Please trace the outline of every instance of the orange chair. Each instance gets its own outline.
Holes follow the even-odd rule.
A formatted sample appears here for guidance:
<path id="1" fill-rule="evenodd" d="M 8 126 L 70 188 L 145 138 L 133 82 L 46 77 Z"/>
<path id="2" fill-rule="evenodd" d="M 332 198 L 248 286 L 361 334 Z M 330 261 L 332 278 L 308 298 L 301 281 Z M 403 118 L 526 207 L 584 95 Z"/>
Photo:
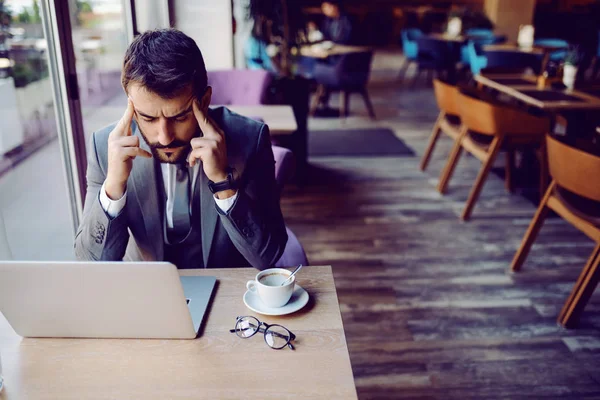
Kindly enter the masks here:
<path id="1" fill-rule="evenodd" d="M 519 271 L 529 252 L 549 211 L 551 209 L 595 241 L 596 245 L 558 317 L 559 324 L 566 327 L 574 326 L 597 285 L 600 277 L 600 186 L 596 180 L 600 173 L 600 156 L 596 156 L 574 148 L 548 135 L 546 141 L 550 173 L 553 178 L 538 209 L 512 262 L 511 271 L 515 272 Z"/>
<path id="2" fill-rule="evenodd" d="M 437 141 L 440 137 L 440 133 L 444 133 L 455 141 L 460 136 L 460 123 L 458 101 L 459 90 L 457 86 L 452 85 L 436 78 L 433 82 L 435 95 L 440 112 L 435 124 L 426 150 L 421 161 L 420 168 L 423 172 L 427 167 L 429 162 Z"/>
<path id="3" fill-rule="evenodd" d="M 462 128 L 440 177 L 438 191 L 442 194 L 446 192 L 449 181 L 457 164 L 463 149 L 467 151 L 480 160 L 483 164 L 468 198 L 466 205 L 461 216 L 461 220 L 468 220 L 491 168 L 500 150 L 505 149 L 507 153 L 506 174 L 506 186 L 508 190 L 512 191 L 512 167 L 514 163 L 514 153 L 516 149 L 531 147 L 538 149 L 540 158 L 540 185 L 545 189 L 545 152 L 543 148 L 543 142 L 544 134 L 549 131 L 550 125 L 548 118 L 535 116 L 514 107 L 501 103 L 484 93 L 472 90 L 461 89 L 458 98 Z"/>

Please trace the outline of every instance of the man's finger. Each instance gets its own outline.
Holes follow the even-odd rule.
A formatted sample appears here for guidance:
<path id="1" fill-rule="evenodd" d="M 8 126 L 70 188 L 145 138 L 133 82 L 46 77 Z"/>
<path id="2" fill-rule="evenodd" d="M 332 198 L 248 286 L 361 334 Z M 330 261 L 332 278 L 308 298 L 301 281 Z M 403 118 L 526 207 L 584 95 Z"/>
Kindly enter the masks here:
<path id="1" fill-rule="evenodd" d="M 139 156 L 147 158 L 152 158 L 152 157 L 151 153 L 150 153 L 145 150 L 138 147 L 123 147 L 121 151 L 123 155 L 129 158 L 134 158 L 138 156 Z"/>
<path id="2" fill-rule="evenodd" d="M 139 137 L 137 136 L 123 136 L 125 137 L 120 137 L 113 141 L 116 145 L 123 147 L 139 147 Z"/>
<path id="3" fill-rule="evenodd" d="M 202 137 L 198 138 L 194 138 L 190 141 L 190 145 L 192 149 L 207 147 L 211 147 L 218 146 L 218 144 L 221 139 L 219 137 L 211 138 Z"/>
<path id="4" fill-rule="evenodd" d="M 208 116 L 208 115 L 203 112 L 200 108 L 198 100 L 194 100 L 193 105 L 193 111 L 196 119 L 205 137 L 213 137 L 220 136 L 221 134 L 215 123 Z"/>
<path id="5" fill-rule="evenodd" d="M 130 129 L 131 121 L 133 117 L 134 108 L 132 101 L 128 99 L 128 103 L 126 111 L 113 131 L 114 134 L 118 136 L 126 136 L 131 135 Z"/>
<path id="6" fill-rule="evenodd" d="M 197 148 L 191 151 L 188 156 L 187 159 L 188 163 L 192 168 L 196 163 L 198 161 L 203 161 L 204 153 L 205 153 L 205 149 L 201 147 L 202 148 Z"/>

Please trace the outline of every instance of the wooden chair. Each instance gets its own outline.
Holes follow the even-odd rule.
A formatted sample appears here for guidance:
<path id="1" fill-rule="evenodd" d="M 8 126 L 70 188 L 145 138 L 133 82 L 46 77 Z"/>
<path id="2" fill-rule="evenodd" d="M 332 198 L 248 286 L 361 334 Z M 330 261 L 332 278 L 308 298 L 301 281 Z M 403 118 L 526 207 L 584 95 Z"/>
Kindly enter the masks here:
<path id="1" fill-rule="evenodd" d="M 543 142 L 544 134 L 549 131 L 550 124 L 548 119 L 532 115 L 519 109 L 500 103 L 488 95 L 478 91 L 461 89 L 458 98 L 462 128 L 440 177 L 438 191 L 442 194 L 446 192 L 449 181 L 457 164 L 463 149 L 467 151 L 480 160 L 483 164 L 475 183 L 470 193 L 461 217 L 462 220 L 468 220 L 491 168 L 501 148 L 505 149 L 507 153 L 506 174 L 506 186 L 508 190 L 512 191 L 512 167 L 514 163 L 514 153 L 517 148 L 532 147 L 539 149 L 540 163 L 540 186 L 545 188 L 545 152 L 543 148 Z"/>
<path id="2" fill-rule="evenodd" d="M 511 272 L 519 271 L 527 256 L 549 211 L 552 210 L 576 227 L 597 243 L 558 317 L 558 323 L 565 327 L 573 327 L 576 323 L 597 285 L 600 278 L 600 188 L 595 179 L 600 173 L 600 156 L 595 156 L 572 147 L 548 135 L 546 141 L 550 173 L 553 179 L 544 196 L 523 239 L 522 243 L 511 264 Z"/>
<path id="3" fill-rule="evenodd" d="M 435 95 L 440 112 L 435 124 L 426 150 L 421 161 L 420 168 L 423 172 L 427 167 L 436 144 L 442 132 L 447 135 L 455 141 L 460 136 L 460 129 L 458 99 L 459 91 L 458 87 L 448 83 L 439 79 L 435 79 L 433 83 Z"/>

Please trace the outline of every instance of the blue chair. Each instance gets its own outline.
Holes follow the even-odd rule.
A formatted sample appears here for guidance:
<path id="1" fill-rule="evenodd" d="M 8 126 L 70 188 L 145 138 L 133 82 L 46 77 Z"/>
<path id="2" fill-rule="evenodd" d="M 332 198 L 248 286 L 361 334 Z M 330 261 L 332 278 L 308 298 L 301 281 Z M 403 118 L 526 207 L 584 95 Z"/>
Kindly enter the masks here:
<path id="1" fill-rule="evenodd" d="M 534 45 L 542 46 L 555 47 L 559 49 L 551 52 L 549 58 L 551 61 L 555 61 L 559 62 L 565 59 L 568 51 L 569 43 L 566 41 L 561 39 L 547 38 L 537 39 L 534 41 Z"/>
<path id="2" fill-rule="evenodd" d="M 401 32 L 401 40 L 403 49 L 403 53 L 405 58 L 399 73 L 399 79 L 403 79 L 407 69 L 411 63 L 416 62 L 418 53 L 418 48 L 417 39 L 423 36 L 423 32 L 416 28 L 409 28 L 411 29 L 406 29 Z"/>
<path id="3" fill-rule="evenodd" d="M 473 36 L 482 37 L 493 37 L 494 35 L 493 31 L 491 29 L 483 28 L 469 28 L 465 33 L 465 35 L 469 37 Z"/>
<path id="4" fill-rule="evenodd" d="M 436 39 L 431 37 L 424 36 L 417 39 L 418 47 L 419 48 L 417 58 L 418 70 L 413 80 L 413 85 L 415 84 L 420 74 L 424 71 L 429 71 L 431 77 L 433 71 L 437 72 L 438 76 L 445 73 L 445 78 L 451 81 L 455 78 L 456 65 L 460 59 L 460 55 L 461 43 Z"/>
<path id="5" fill-rule="evenodd" d="M 479 75 L 482 69 L 486 68 L 488 63 L 487 58 L 481 44 L 477 43 L 474 41 L 469 41 L 466 47 L 468 54 L 468 64 L 473 75 Z"/>
<path id="6" fill-rule="evenodd" d="M 486 69 L 494 69 L 512 71 L 522 71 L 531 68 L 536 75 L 540 75 L 542 60 L 542 56 L 538 54 L 516 51 L 484 51 L 485 56 L 487 59 Z"/>
<path id="7" fill-rule="evenodd" d="M 461 63 L 464 65 L 471 66 L 471 58 L 470 58 L 473 53 L 469 49 L 469 43 L 472 42 L 476 44 L 481 46 L 493 44 L 497 44 L 502 43 L 506 41 L 506 35 L 495 35 L 492 30 L 486 29 L 476 28 L 472 28 L 467 31 L 465 35 L 467 37 L 467 41 L 461 48 Z"/>

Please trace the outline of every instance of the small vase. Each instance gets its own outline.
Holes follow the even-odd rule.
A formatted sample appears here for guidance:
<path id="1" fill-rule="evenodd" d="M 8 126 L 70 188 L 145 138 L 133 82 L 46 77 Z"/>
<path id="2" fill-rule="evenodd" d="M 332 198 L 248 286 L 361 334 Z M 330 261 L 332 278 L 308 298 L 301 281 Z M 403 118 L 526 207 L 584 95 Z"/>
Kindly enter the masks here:
<path id="1" fill-rule="evenodd" d="M 578 69 L 576 66 L 571 65 L 567 64 L 568 65 L 564 65 L 563 74 L 563 78 L 562 80 L 564 85 L 570 90 L 574 89 L 576 77 Z"/>

